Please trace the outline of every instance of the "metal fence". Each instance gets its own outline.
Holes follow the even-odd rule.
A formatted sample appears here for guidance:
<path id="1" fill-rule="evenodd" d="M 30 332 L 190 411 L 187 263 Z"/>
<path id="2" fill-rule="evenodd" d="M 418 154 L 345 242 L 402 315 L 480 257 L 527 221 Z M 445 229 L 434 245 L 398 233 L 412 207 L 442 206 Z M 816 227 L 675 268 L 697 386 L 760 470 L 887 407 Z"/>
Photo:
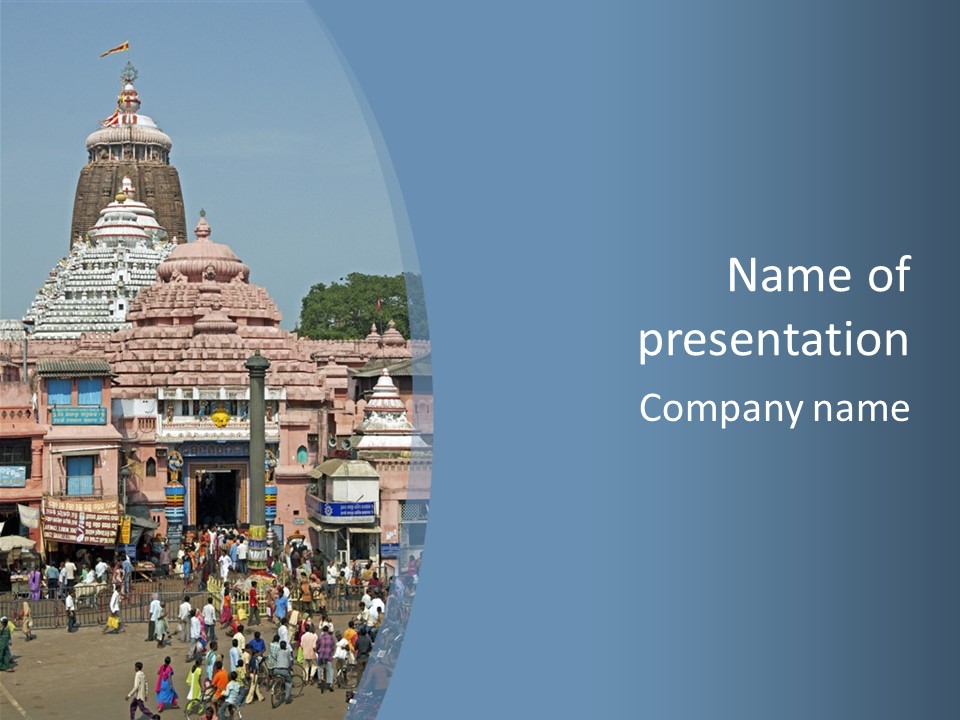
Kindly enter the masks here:
<path id="1" fill-rule="evenodd" d="M 194 610 L 200 609 L 205 603 L 209 592 L 192 589 L 184 591 L 182 581 L 171 579 L 165 580 L 135 582 L 131 584 L 130 592 L 122 598 L 120 616 L 124 623 L 149 622 L 149 608 L 153 594 L 157 593 L 166 613 L 166 617 L 172 633 L 176 626 L 180 604 L 188 597 Z M 91 586 L 79 585 L 75 587 L 76 618 L 80 626 L 105 625 L 108 616 L 112 589 L 109 584 L 102 583 Z M 34 629 L 60 628 L 68 625 L 64 599 L 28 600 Z M 18 625 L 25 599 L 22 595 L 6 592 L 0 594 L 0 615 L 5 615 Z"/>

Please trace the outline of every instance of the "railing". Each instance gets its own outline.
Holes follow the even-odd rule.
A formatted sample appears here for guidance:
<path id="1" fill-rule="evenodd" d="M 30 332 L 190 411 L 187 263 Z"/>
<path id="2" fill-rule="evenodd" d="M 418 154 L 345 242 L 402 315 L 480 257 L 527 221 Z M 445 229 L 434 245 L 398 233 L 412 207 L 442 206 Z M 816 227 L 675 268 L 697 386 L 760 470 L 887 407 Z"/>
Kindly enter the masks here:
<path id="1" fill-rule="evenodd" d="M 57 490 L 58 496 L 81 497 L 103 497 L 103 489 L 101 476 L 97 475 L 75 475 L 60 478 L 59 484 Z"/>

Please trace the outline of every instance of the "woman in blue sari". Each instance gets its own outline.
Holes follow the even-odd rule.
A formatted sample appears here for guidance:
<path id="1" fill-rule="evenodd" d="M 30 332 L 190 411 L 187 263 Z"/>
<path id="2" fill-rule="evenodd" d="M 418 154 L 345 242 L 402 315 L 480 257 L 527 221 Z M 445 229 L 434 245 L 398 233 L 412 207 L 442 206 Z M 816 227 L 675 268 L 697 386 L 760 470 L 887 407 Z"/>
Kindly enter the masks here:
<path id="1" fill-rule="evenodd" d="M 174 689 L 172 680 L 173 670 L 170 664 L 172 659 L 168 655 L 164 660 L 164 664 L 158 669 L 158 679 L 155 691 L 156 693 L 158 705 L 158 712 L 163 710 L 164 706 L 167 705 L 177 708 L 178 695 Z"/>

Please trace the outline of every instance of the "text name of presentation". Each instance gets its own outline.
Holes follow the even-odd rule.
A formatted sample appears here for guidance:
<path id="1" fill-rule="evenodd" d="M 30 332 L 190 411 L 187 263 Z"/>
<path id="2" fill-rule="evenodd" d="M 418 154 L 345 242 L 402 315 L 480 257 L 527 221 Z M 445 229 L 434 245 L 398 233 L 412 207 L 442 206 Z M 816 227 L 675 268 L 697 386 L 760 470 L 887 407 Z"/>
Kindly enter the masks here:
<path id="1" fill-rule="evenodd" d="M 906 331 L 899 329 L 857 329 L 851 320 L 845 320 L 841 326 L 831 322 L 824 328 L 797 329 L 791 322 L 781 329 L 733 330 L 670 329 L 665 331 L 646 329 L 640 330 L 640 361 L 643 366 L 653 357 L 683 355 L 698 357 L 706 355 L 718 357 L 731 353 L 739 357 L 762 356 L 820 357 L 826 355 L 837 357 L 908 356 L 908 339 Z M 756 258 L 751 258 L 746 267 L 738 258 L 730 258 L 730 293 L 742 289 L 749 292 L 827 292 L 845 293 L 850 289 L 851 273 L 845 266 L 836 266 L 826 271 L 820 266 L 789 266 L 785 271 L 777 266 L 766 266 L 758 277 Z M 894 268 L 881 265 L 872 268 L 868 277 L 869 286 L 874 292 L 883 293 L 894 289 L 903 293 L 910 255 L 904 255 Z"/>
<path id="2" fill-rule="evenodd" d="M 908 353 L 908 335 L 904 329 L 856 329 L 850 319 L 840 324 L 830 323 L 824 328 L 797 329 L 792 322 L 779 329 L 672 329 L 666 330 L 644 329 L 640 331 L 640 365 L 660 356 L 720 357 L 729 353 L 735 356 L 848 357 L 906 357 Z M 736 423 L 780 423 L 794 430 L 804 416 L 817 423 L 909 422 L 910 406 L 905 400 L 813 400 L 739 400 L 665 399 L 660 393 L 648 392 L 641 399 L 640 412 L 644 421 L 652 423 L 714 423 L 725 429 Z M 840 265 L 827 269 L 816 265 L 766 266 L 758 273 L 757 260 L 751 257 L 746 264 L 732 256 L 729 265 L 729 292 L 776 293 L 845 293 L 850 290 L 853 276 L 847 267 Z M 895 266 L 877 265 L 867 275 L 869 288 L 876 293 L 905 292 L 909 255 L 902 255 Z"/>

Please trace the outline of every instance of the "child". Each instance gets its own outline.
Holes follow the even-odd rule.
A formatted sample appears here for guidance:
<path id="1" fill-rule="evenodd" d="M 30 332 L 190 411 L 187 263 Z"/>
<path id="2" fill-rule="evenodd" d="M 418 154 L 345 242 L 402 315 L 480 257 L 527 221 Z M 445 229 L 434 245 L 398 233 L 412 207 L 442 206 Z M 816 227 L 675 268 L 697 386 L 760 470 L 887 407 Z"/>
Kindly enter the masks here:
<path id="1" fill-rule="evenodd" d="M 232 718 L 236 713 L 237 718 L 242 720 L 242 715 L 238 710 L 243 701 L 242 686 L 238 680 L 238 676 L 236 671 L 230 673 L 229 677 L 229 681 L 223 694 L 224 699 L 219 712 L 219 716 L 221 720 L 225 720 L 228 715 Z"/>

